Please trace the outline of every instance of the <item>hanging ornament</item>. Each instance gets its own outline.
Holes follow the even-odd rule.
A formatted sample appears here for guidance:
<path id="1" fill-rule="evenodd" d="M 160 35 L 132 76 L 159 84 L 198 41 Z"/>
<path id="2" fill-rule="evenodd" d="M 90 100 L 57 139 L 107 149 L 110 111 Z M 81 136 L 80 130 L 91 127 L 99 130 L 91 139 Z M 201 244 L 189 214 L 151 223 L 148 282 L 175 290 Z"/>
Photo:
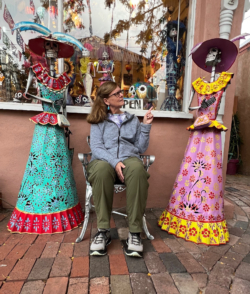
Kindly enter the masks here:
<path id="1" fill-rule="evenodd" d="M 54 6 L 50 6 L 49 8 L 48 6 L 48 11 L 49 15 L 52 20 L 55 20 L 57 15 L 58 15 L 58 9 Z"/>
<path id="2" fill-rule="evenodd" d="M 135 10 L 137 5 L 139 1 L 140 0 L 130 0 L 130 7 L 133 9 L 131 10 Z"/>
<path id="3" fill-rule="evenodd" d="M 2 82 L 3 82 L 5 78 L 2 72 L 0 72 L 0 86 L 2 86 Z"/>
<path id="4" fill-rule="evenodd" d="M 126 71 L 127 69 L 127 71 L 129 75 L 132 68 L 131 64 L 130 63 L 129 61 L 125 66 Z"/>
<path id="5" fill-rule="evenodd" d="M 46 9 L 43 7 L 38 7 L 36 11 L 40 19 L 43 20 L 46 12 Z"/>
<path id="6" fill-rule="evenodd" d="M 82 24 L 82 22 L 80 18 L 78 13 L 77 12 L 73 12 L 71 15 L 72 20 L 74 23 L 76 27 L 77 28 L 81 28 Z"/>
<path id="7" fill-rule="evenodd" d="M 93 46 L 89 43 L 84 43 L 84 47 L 89 51 L 92 51 L 93 50 Z"/>

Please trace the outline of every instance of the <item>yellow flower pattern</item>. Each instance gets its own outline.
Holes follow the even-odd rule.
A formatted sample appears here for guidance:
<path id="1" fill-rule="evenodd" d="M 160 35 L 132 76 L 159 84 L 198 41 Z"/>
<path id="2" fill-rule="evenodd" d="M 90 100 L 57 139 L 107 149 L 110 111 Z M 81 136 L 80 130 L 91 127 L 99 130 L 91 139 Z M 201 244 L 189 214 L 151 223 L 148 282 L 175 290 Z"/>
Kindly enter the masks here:
<path id="1" fill-rule="evenodd" d="M 196 151 L 196 147 L 192 147 L 191 150 L 192 153 L 195 153 Z"/>

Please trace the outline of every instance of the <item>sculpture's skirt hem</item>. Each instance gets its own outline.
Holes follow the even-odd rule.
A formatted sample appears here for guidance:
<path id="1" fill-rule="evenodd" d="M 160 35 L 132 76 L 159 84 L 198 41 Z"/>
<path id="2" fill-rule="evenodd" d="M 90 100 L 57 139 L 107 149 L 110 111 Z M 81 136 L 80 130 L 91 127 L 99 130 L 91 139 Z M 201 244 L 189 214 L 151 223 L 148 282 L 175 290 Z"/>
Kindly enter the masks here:
<path id="1" fill-rule="evenodd" d="M 21 211 L 15 208 L 12 214 L 9 222 L 7 228 L 10 232 L 15 233 L 41 234 L 48 234 L 61 233 L 72 230 L 80 225 L 84 218 L 84 215 L 80 203 L 75 206 L 70 208 L 63 211 L 53 213 L 43 214 L 30 213 Z"/>
<path id="2" fill-rule="evenodd" d="M 226 220 L 219 221 L 213 222 L 202 222 L 183 219 L 177 216 L 173 215 L 166 210 L 164 210 L 158 221 L 158 224 L 161 228 L 163 230 L 178 237 L 197 244 L 214 245 L 226 244 L 229 240 L 229 234 L 226 223 Z"/>

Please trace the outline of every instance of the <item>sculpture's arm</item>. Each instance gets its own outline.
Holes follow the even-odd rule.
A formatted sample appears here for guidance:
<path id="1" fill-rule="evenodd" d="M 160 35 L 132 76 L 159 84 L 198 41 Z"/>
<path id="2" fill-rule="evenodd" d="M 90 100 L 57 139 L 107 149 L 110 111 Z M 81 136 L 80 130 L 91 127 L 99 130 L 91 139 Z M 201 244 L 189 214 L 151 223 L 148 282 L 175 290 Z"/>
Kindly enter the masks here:
<path id="1" fill-rule="evenodd" d="M 32 69 L 30 67 L 28 78 L 26 87 L 25 91 L 24 95 L 25 93 L 25 97 L 27 93 L 30 86 L 32 82 L 33 78 L 35 75 Z"/>
<path id="2" fill-rule="evenodd" d="M 98 73 L 108 73 L 110 71 L 100 71 L 99 68 L 99 63 L 98 61 L 97 72 Z"/>
<path id="3" fill-rule="evenodd" d="M 192 107 L 191 106 L 193 99 L 195 95 L 195 91 L 192 86 L 192 89 L 190 97 L 189 106 L 189 110 L 191 110 L 192 111 L 200 108 L 200 106 Z"/>
<path id="4" fill-rule="evenodd" d="M 63 102 L 62 106 L 63 110 L 62 111 L 64 116 L 67 117 L 67 111 L 66 104 L 68 91 L 68 87 L 67 86 L 64 92 Z"/>

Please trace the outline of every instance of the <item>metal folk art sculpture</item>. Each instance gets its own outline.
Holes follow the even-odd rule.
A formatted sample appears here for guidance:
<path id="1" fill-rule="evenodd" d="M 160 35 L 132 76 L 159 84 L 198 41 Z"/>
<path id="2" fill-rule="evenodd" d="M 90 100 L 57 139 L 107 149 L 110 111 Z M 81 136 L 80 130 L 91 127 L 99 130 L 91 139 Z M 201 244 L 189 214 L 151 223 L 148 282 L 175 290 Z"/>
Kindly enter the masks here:
<path id="1" fill-rule="evenodd" d="M 82 57 L 80 61 L 81 66 L 80 69 L 82 76 L 83 85 L 85 90 L 85 93 L 87 97 L 87 102 L 86 100 L 84 106 L 92 106 L 93 102 L 92 103 L 91 95 L 93 83 L 93 77 L 95 77 L 95 68 L 93 64 L 90 59 L 90 52 L 88 51 L 83 51 L 82 53 Z M 93 72 L 93 76 L 92 74 Z"/>
<path id="2" fill-rule="evenodd" d="M 166 48 L 168 52 L 166 59 L 166 74 L 167 94 L 165 99 L 162 104 L 160 109 L 166 111 L 180 111 L 180 105 L 176 97 L 177 83 L 181 75 L 181 68 L 185 65 L 185 61 L 184 57 L 180 56 L 180 53 L 182 48 L 182 44 L 180 40 L 186 30 L 185 26 L 182 22 L 174 21 L 169 21 L 162 32 L 162 41 Z"/>
<path id="3" fill-rule="evenodd" d="M 192 93 L 190 101 L 190 106 L 196 92 L 198 96 L 198 107 L 189 107 L 190 110 L 197 110 L 198 117 L 193 125 L 187 128 L 191 133 L 180 169 L 177 175 L 172 194 L 166 209 L 162 214 L 158 222 L 162 229 L 181 238 L 198 244 L 215 245 L 224 244 L 229 241 L 229 235 L 223 210 L 223 199 L 222 154 L 221 131 L 227 131 L 227 128 L 216 120 L 223 94 L 233 78 L 233 74 L 226 72 L 233 64 L 238 54 L 238 50 L 235 44 L 231 41 L 224 39 L 218 38 L 206 41 L 195 47 L 191 52 L 193 60 L 199 67 L 211 73 L 211 78 L 210 83 L 199 78 L 192 83 Z M 219 77 L 215 81 L 215 72 L 219 72 Z"/>
<path id="4" fill-rule="evenodd" d="M 103 77 L 99 79 L 101 86 L 104 82 L 109 81 L 115 81 L 115 79 L 113 75 L 112 74 L 114 70 L 114 61 L 112 60 L 114 55 L 114 53 L 112 49 L 109 47 L 103 46 L 99 48 L 97 54 L 98 54 L 98 58 L 97 73 L 102 73 L 103 75 Z M 99 67 L 101 67 L 101 70 L 99 70 Z"/>
<path id="5" fill-rule="evenodd" d="M 72 56 L 74 52 L 74 47 L 63 42 L 69 42 L 78 46 L 80 50 L 84 50 L 82 44 L 72 37 L 61 33 L 56 33 L 52 34 L 48 29 L 38 24 L 23 22 L 15 25 L 14 29 L 25 30 L 34 30 L 44 35 L 29 41 L 29 48 L 36 54 L 41 56 L 44 54 L 50 67 L 49 71 L 40 64 L 33 65 L 30 69 L 25 95 L 33 97 L 42 101 L 43 112 L 29 119 L 36 124 L 30 152 L 25 172 L 19 193 L 17 203 L 7 227 L 9 231 L 23 233 L 35 233 L 39 234 L 64 232 L 72 229 L 80 224 L 84 217 L 82 211 L 77 195 L 76 186 L 71 163 L 73 154 L 67 145 L 64 130 L 61 126 L 69 126 L 67 119 L 63 116 L 58 114 L 62 105 L 66 116 L 65 108 L 68 86 L 71 81 L 69 77 L 66 73 L 62 73 L 59 77 L 55 77 L 55 60 L 58 58 L 68 58 Z M 29 87 L 34 76 L 38 81 L 39 91 L 42 97 L 34 96 L 28 93 Z"/>

